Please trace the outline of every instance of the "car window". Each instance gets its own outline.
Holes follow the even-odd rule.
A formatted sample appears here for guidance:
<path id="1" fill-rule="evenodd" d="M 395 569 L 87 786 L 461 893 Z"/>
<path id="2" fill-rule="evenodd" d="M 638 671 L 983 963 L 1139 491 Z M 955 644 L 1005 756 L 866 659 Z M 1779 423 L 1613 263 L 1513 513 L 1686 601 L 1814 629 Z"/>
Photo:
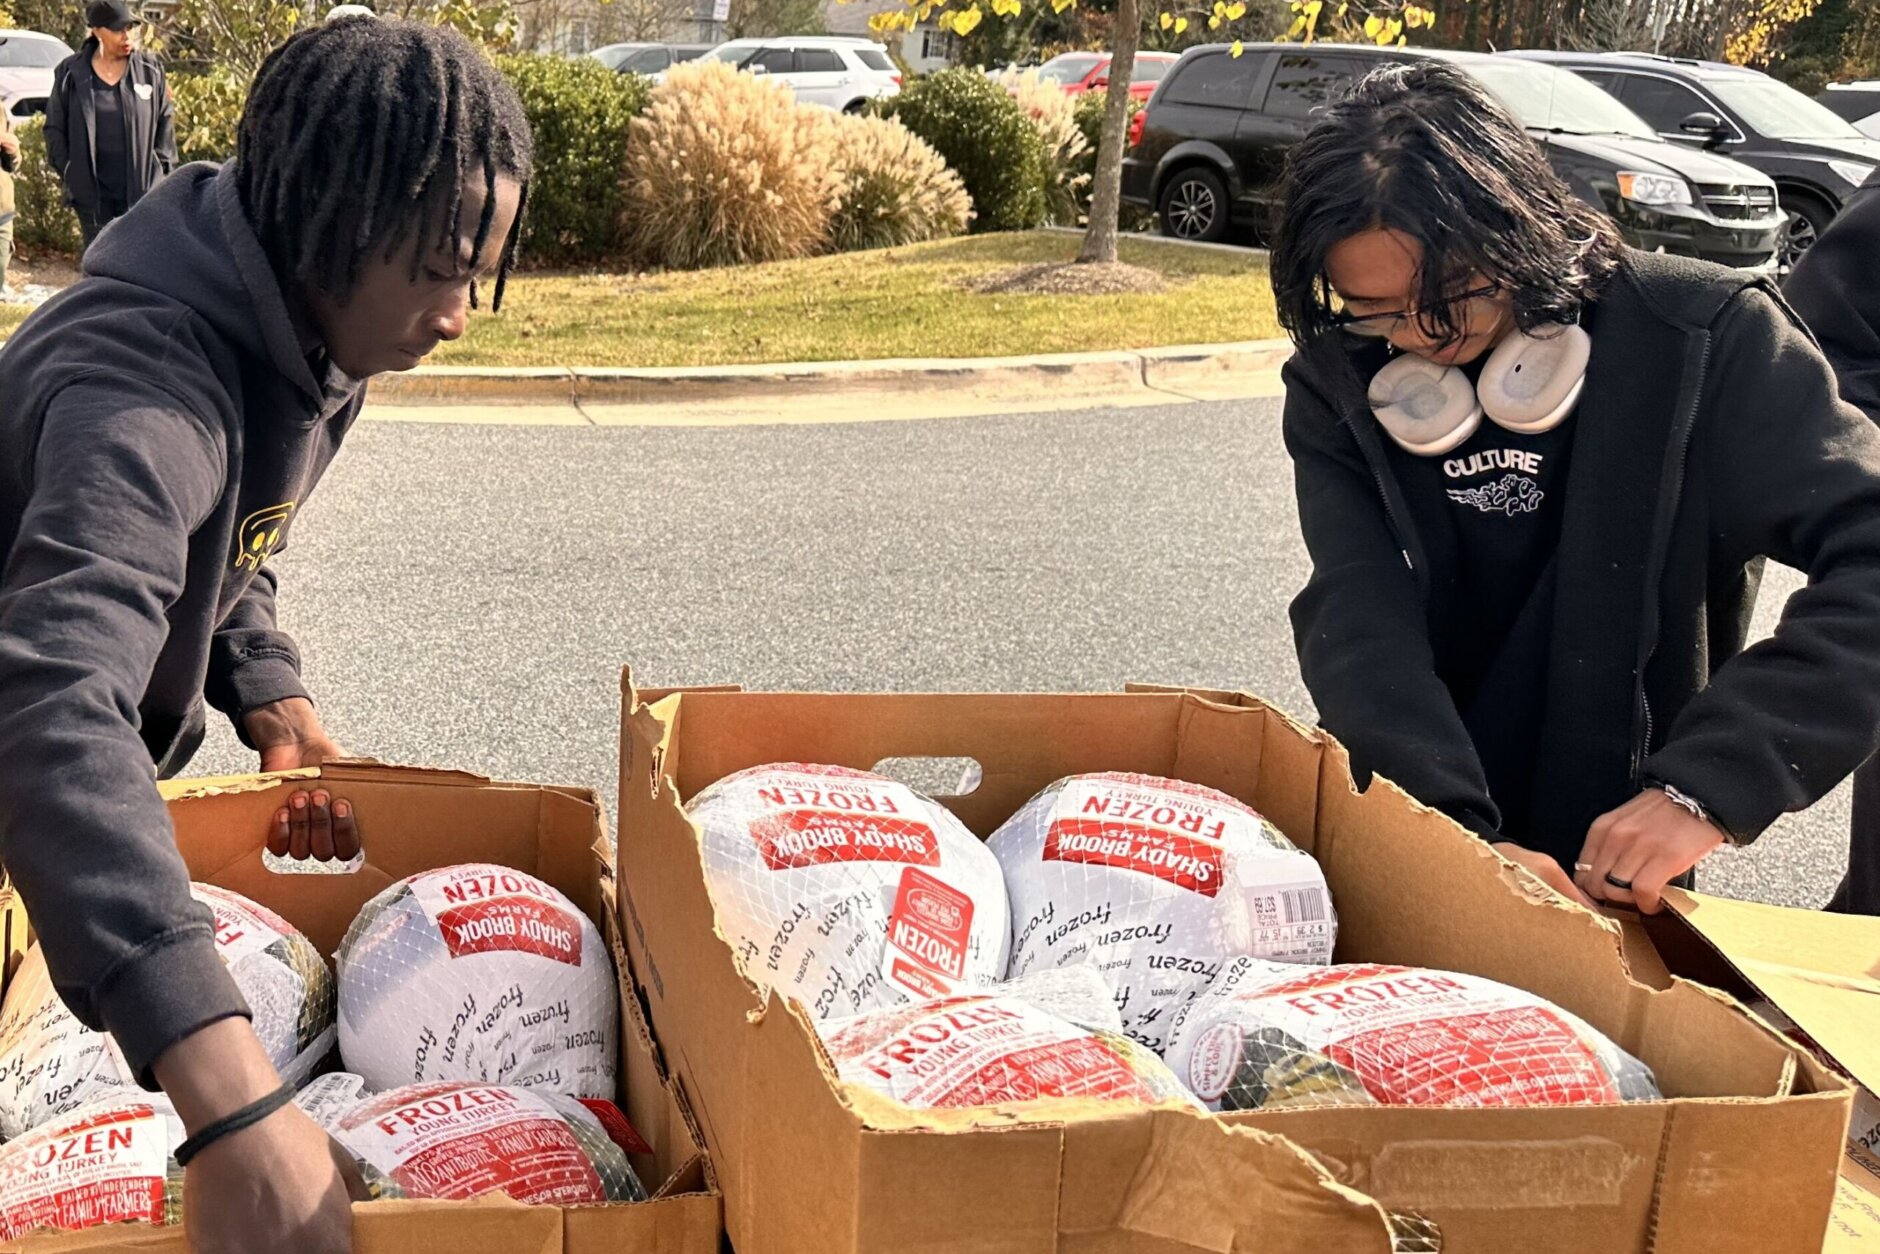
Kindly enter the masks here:
<path id="1" fill-rule="evenodd" d="M 1179 72 L 1164 89 L 1165 99 L 1171 103 L 1241 108 L 1249 107 L 1257 62 L 1251 57 L 1233 58 L 1224 53 L 1209 53 L 1195 57 L 1179 67 Z"/>
<path id="2" fill-rule="evenodd" d="M 873 48 L 860 49 L 857 54 L 863 65 L 872 71 L 892 73 L 894 69 L 893 63 L 885 53 Z"/>
<path id="3" fill-rule="evenodd" d="M 725 62 L 739 68 L 745 67 L 760 50 L 758 46 L 750 44 L 727 44 L 721 45 L 705 54 L 701 59 L 705 60 Z"/>
<path id="4" fill-rule="evenodd" d="M 1133 66 L 1132 83 L 1159 82 L 1165 77 L 1173 63 L 1159 59 L 1137 60 Z"/>
<path id="5" fill-rule="evenodd" d="M 1491 57 L 1470 59 L 1462 64 L 1469 74 L 1493 92 L 1526 128 L 1580 134 L 1618 134 L 1649 139 L 1655 138 L 1652 128 L 1631 109 L 1575 72 L 1514 58 Z"/>
<path id="6" fill-rule="evenodd" d="M 1636 75 L 1622 75 L 1623 87 L 1621 98 L 1626 105 L 1641 116 L 1657 131 L 1663 133 L 1678 133 L 1683 120 L 1698 112 L 1716 112 L 1714 106 L 1694 90 L 1671 80 L 1654 76 Z"/>
<path id="7" fill-rule="evenodd" d="M 662 72 L 670 67 L 670 55 L 664 47 L 651 47 L 636 50 L 630 53 L 616 68 L 622 71 L 643 74 L 653 74 Z"/>
<path id="8" fill-rule="evenodd" d="M 833 73 L 840 72 L 845 68 L 841 59 L 833 50 L 823 49 L 798 49 L 796 53 L 796 72 L 811 73 Z"/>
<path id="9" fill-rule="evenodd" d="M 1733 76 L 1728 79 L 1715 79 L 1707 84 L 1726 105 L 1740 115 L 1748 126 L 1767 137 L 1782 139 L 1843 139 L 1857 137 L 1859 133 L 1851 124 L 1826 107 L 1784 83 L 1768 77 Z"/>
<path id="10" fill-rule="evenodd" d="M 1350 59 L 1301 54 L 1283 55 L 1266 98 L 1265 112 L 1276 116 L 1304 118 L 1345 94 L 1358 76 L 1359 66 Z"/>
<path id="11" fill-rule="evenodd" d="M 14 37 L 0 37 L 0 66 L 12 68 L 55 68 L 69 54 L 64 45 L 50 39 L 30 39 Z"/>
<path id="12" fill-rule="evenodd" d="M 711 51 L 711 48 L 704 46 L 677 47 L 673 52 L 674 60 L 679 63 L 690 62 L 701 58 Z"/>
<path id="13" fill-rule="evenodd" d="M 1080 84 L 1097 65 L 1108 59 L 1099 55 L 1083 53 L 1067 53 L 1052 58 L 1039 67 L 1037 72 L 1041 79 L 1060 85 Z"/>
<path id="14" fill-rule="evenodd" d="M 743 68 L 750 69 L 762 68 L 772 74 L 791 73 L 795 68 L 797 53 L 793 50 L 786 48 L 765 48 L 752 57 L 745 63 Z"/>

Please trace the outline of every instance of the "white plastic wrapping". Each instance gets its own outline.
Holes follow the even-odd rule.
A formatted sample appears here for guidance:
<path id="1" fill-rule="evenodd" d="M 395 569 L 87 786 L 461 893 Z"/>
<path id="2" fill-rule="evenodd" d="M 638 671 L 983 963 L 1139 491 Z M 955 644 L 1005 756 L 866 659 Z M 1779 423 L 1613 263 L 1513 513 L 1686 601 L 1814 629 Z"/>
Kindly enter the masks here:
<path id="1" fill-rule="evenodd" d="M 373 1195 L 458 1200 L 500 1192 L 527 1204 L 573 1205 L 644 1200 L 647 1193 L 627 1160 L 626 1147 L 644 1148 L 618 1108 L 606 1100 L 575 1098 L 556 1093 L 477 1084 L 427 1083 L 366 1097 L 335 1118 L 326 1110 L 314 1116 L 359 1162 Z M 342 1079 L 331 1095 L 346 1087 Z"/>
<path id="2" fill-rule="evenodd" d="M 1243 958 L 1231 962 L 1216 981 L 1177 1016 L 1166 1057 L 1174 1072 L 1214 1111 L 1353 1104 L 1472 1107 L 1592 1104 L 1655 1100 L 1661 1096 L 1649 1069 L 1583 1020 L 1531 993 L 1473 975 L 1386 965 L 1337 966 L 1311 970 Z"/>
<path id="3" fill-rule="evenodd" d="M 830 766 L 779 764 L 742 771 L 704 789 L 687 807 L 702 831 L 703 862 L 720 930 L 731 940 L 747 978 L 800 1000 L 821 1020 L 989 985 L 1004 975 L 1010 926 L 1003 876 L 983 844 L 946 808 L 897 782 L 868 773 Z"/>
<path id="4" fill-rule="evenodd" d="M 609 1098 L 615 1091 L 618 1003 L 613 964 L 596 927 L 565 895 L 532 875 L 489 864 L 467 864 L 414 875 L 384 890 L 364 906 L 346 933 L 337 955 L 340 1049 L 344 1064 L 376 1092 L 423 1081 L 455 1081 L 544 1089 L 586 1097 Z"/>
<path id="5" fill-rule="evenodd" d="M 185 1136 L 183 1125 L 164 1095 L 118 1093 L 42 1122 L 37 1128 L 0 1147 L 0 1240 L 11 1240 L 41 1229 L 78 1230 L 107 1224 L 136 1221 L 158 1225 L 180 1223 L 183 1194 L 183 1170 L 172 1157 Z"/>
<path id="6" fill-rule="evenodd" d="M 204 884 L 191 884 L 192 895 L 214 911 L 216 948 L 252 1011 L 254 1029 L 284 1081 L 302 1083 L 333 1047 L 335 1006 L 332 975 L 317 949 L 305 936 L 273 912 L 231 891 Z M 0 1007 L 0 1136 L 14 1138 L 43 1122 L 115 1093 L 138 1091 L 129 1067 L 112 1038 L 80 1025 L 55 992 L 40 948 L 35 944 L 25 956 Z"/>
<path id="7" fill-rule="evenodd" d="M 1016 995 L 995 993 L 948 998 L 878 1010 L 822 1024 L 821 1036 L 842 1081 L 873 1090 L 914 1108 L 977 1107 L 1060 1098 L 1104 1099 L 1146 1102 L 1193 1101 L 1182 1085 L 1156 1055 L 1121 1034 L 1079 1026 Z"/>
<path id="8" fill-rule="evenodd" d="M 1163 1049 L 1171 1017 L 1237 955 L 1295 963 L 1324 964 L 1331 960 L 1336 929 L 1331 897 L 1321 868 L 1257 812 L 1222 792 L 1189 783 L 1136 774 L 1102 773 L 1061 779 L 1032 798 L 986 842 L 1003 867 L 1015 929 L 1008 974 L 1014 977 L 1065 965 L 1094 962 L 1112 986 L 1129 1035 L 1153 1049 Z"/>

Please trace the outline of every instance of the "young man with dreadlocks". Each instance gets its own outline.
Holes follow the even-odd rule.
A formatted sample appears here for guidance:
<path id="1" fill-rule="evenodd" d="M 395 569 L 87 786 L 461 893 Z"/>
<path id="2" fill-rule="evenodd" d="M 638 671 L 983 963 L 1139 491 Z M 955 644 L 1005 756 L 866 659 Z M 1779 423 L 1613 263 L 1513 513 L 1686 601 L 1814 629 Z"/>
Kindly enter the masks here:
<path id="1" fill-rule="evenodd" d="M 187 166 L 154 190 L 87 254 L 84 280 L 31 316 L 0 353 L 0 857 L 25 898 L 59 994 L 86 1025 L 111 1031 L 139 1080 L 167 1091 L 189 1131 L 185 1219 L 196 1254 L 342 1251 L 351 1244 L 347 1195 L 324 1134 L 292 1105 L 248 1021 L 249 1010 L 216 954 L 210 912 L 194 901 L 154 779 L 180 769 L 202 739 L 204 700 L 227 716 L 267 770 L 316 765 L 338 753 L 301 684 L 297 647 L 275 624 L 276 579 L 268 567 L 360 409 L 365 378 L 415 365 L 441 341 L 461 336 L 485 275 L 497 304 L 515 245 L 532 159 L 529 130 L 513 91 L 462 37 L 420 24 L 353 17 L 309 28 L 271 55 L 250 91 L 232 164 Z M 299 856 L 350 856 L 359 847 L 347 804 L 314 790 L 274 816 L 269 846 Z"/>

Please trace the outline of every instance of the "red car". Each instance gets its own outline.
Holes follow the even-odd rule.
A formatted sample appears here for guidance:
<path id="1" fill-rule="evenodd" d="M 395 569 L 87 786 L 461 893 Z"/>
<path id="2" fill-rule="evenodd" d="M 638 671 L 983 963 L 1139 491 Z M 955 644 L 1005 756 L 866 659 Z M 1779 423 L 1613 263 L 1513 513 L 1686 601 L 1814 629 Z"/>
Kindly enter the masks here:
<path id="1" fill-rule="evenodd" d="M 1111 60 L 1109 54 L 1097 52 L 1068 52 L 1048 60 L 1037 71 L 1044 80 L 1058 84 L 1067 94 L 1079 95 L 1089 91 L 1106 91 L 1109 82 L 1108 73 Z M 1179 59 L 1177 54 L 1139 50 L 1136 57 L 1129 93 L 1138 101 L 1146 103 L 1159 82 Z"/>

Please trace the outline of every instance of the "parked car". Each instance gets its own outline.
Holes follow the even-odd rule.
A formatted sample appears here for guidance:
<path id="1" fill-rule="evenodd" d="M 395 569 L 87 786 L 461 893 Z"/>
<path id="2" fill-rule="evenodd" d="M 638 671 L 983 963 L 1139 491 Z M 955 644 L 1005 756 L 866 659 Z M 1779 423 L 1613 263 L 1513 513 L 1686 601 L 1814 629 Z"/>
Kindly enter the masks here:
<path id="1" fill-rule="evenodd" d="M 869 99 L 897 95 L 903 78 L 883 46 L 862 38 L 827 36 L 786 37 L 737 39 L 720 45 L 707 54 L 707 59 L 727 62 L 738 68 L 789 86 L 799 101 L 848 112 L 858 112 Z"/>
<path id="2" fill-rule="evenodd" d="M 1571 68 L 1618 98 L 1668 140 L 1724 154 L 1758 169 L 1774 180 L 1790 226 L 1784 262 L 1792 263 L 1839 212 L 1847 196 L 1880 166 L 1880 141 L 1861 134 L 1849 122 L 1802 93 L 1758 71 L 1717 63 L 1667 58 L 1647 54 L 1520 52 L 1509 54 Z"/>
<path id="3" fill-rule="evenodd" d="M 1880 139 L 1880 79 L 1843 84 L 1830 84 L 1816 99 L 1869 138 Z"/>
<path id="4" fill-rule="evenodd" d="M 26 30 L 0 29 L 0 100 L 15 123 L 45 112 L 52 88 L 54 69 L 73 52 L 62 40 L 52 36 Z"/>
<path id="5" fill-rule="evenodd" d="M 1094 91 L 1106 91 L 1109 85 L 1110 54 L 1097 52 L 1067 52 L 1047 60 L 1037 71 L 1041 78 L 1059 84 L 1067 94 L 1078 95 Z M 1130 94 L 1140 101 L 1147 101 L 1157 85 L 1180 59 L 1177 54 L 1147 51 L 1138 51 L 1131 75 Z"/>
<path id="6" fill-rule="evenodd" d="M 674 65 L 696 60 L 713 50 L 714 44 L 642 43 L 613 44 L 595 50 L 586 55 L 621 73 L 636 73 L 658 81 Z"/>
<path id="7" fill-rule="evenodd" d="M 1741 269 L 1773 270 L 1784 224 L 1770 179 L 1736 161 L 1666 143 L 1635 114 L 1569 72 L 1486 54 L 1348 45 L 1249 44 L 1237 59 L 1221 44 L 1189 49 L 1132 124 L 1131 149 L 1123 163 L 1123 199 L 1158 214 L 1165 234 L 1185 238 L 1220 241 L 1236 226 L 1267 237 L 1276 223 L 1278 190 L 1286 155 L 1312 124 L 1314 113 L 1380 65 L 1434 57 L 1454 62 L 1496 95 L 1543 146 L 1554 168 L 1581 198 L 1611 214 L 1628 242 L 1643 249 L 1701 257 Z"/>

